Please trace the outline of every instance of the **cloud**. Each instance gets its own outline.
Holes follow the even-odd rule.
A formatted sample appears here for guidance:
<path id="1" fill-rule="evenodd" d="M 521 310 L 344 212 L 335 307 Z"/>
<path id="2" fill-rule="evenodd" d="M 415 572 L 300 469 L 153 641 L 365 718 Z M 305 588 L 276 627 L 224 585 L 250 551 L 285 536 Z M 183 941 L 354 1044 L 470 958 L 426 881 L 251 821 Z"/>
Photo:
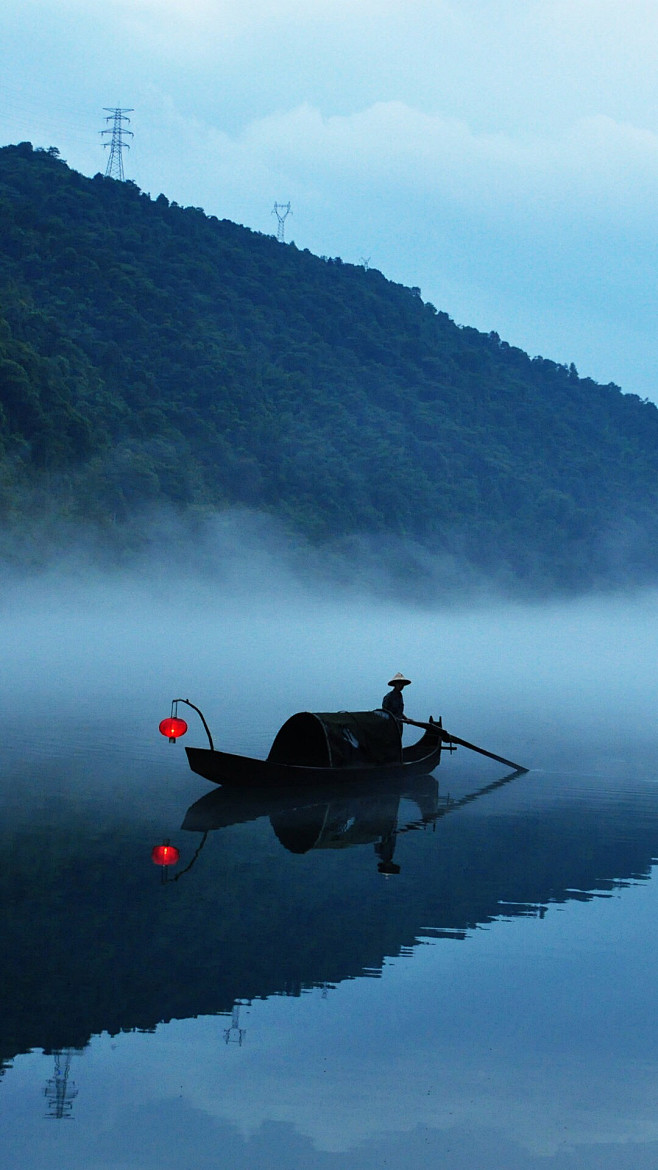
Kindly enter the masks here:
<path id="1" fill-rule="evenodd" d="M 437 213 L 442 205 L 499 224 L 548 228 L 552 222 L 556 231 L 580 222 L 628 231 L 630 220 L 643 226 L 658 197 L 658 133 L 601 115 L 579 119 L 559 134 L 480 133 L 463 121 L 388 101 L 348 115 L 323 116 L 319 108 L 306 104 L 257 119 L 233 136 L 197 120 L 181 119 L 178 129 L 189 150 L 206 159 L 216 180 L 230 178 L 231 187 L 261 185 L 307 193 L 313 189 L 338 198 L 348 189 L 352 201 L 369 199 L 374 193 L 391 207 L 404 201 L 435 200 Z"/>

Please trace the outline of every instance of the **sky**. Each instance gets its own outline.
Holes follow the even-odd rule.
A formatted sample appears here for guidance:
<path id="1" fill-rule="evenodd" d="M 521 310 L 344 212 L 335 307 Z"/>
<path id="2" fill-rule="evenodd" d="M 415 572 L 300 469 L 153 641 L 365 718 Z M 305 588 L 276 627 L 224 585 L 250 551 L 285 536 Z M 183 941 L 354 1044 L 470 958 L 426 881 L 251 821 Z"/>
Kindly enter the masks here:
<path id="1" fill-rule="evenodd" d="M 391 279 L 412 287 L 459 323 L 490 331 L 534 354 L 577 365 L 579 373 L 658 402 L 657 264 L 658 162 L 658 0 L 278 0 L 3 0 L 0 16 L 0 144 L 29 140 L 36 146 L 56 146 L 70 166 L 89 176 L 106 169 L 108 109 L 130 110 L 131 149 L 124 153 L 125 176 L 143 189 L 268 234 L 276 231 L 275 202 L 292 205 L 284 230 L 299 248 L 379 269 Z"/>

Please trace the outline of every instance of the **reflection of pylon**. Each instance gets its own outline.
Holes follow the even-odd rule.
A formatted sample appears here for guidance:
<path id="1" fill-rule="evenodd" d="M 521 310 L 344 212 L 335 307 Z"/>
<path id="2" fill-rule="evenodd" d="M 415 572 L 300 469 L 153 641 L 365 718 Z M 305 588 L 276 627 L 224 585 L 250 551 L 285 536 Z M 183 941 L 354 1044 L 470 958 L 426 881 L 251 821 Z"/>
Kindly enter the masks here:
<path id="1" fill-rule="evenodd" d="M 53 1077 L 48 1080 L 43 1091 L 49 1105 L 49 1111 L 45 1116 L 52 1119 L 71 1119 L 73 1100 L 79 1093 L 73 1081 L 69 1082 L 69 1076 L 71 1059 L 74 1049 L 57 1050 L 54 1054 L 55 1064 Z"/>
<path id="2" fill-rule="evenodd" d="M 106 108 L 108 115 L 105 120 L 112 123 L 111 127 L 99 132 L 103 135 L 111 135 L 111 141 L 103 143 L 104 147 L 109 147 L 110 151 L 106 168 L 105 176 L 114 178 L 120 181 L 124 180 L 122 153 L 124 147 L 129 150 L 131 145 L 123 141 L 123 135 L 134 136 L 132 132 L 123 126 L 123 122 L 130 123 L 127 113 L 133 112 L 132 108 Z"/>
<path id="3" fill-rule="evenodd" d="M 275 202 L 272 214 L 276 215 L 278 220 L 277 239 L 280 242 L 285 242 L 285 221 L 288 215 L 291 214 L 291 206 L 289 201 L 286 205 Z"/>
<path id="4" fill-rule="evenodd" d="M 232 1043 L 236 1043 L 241 1047 L 247 1030 L 239 1026 L 239 1014 L 241 1005 L 239 1003 L 234 1005 L 232 1012 L 232 1022 L 230 1027 L 224 1030 L 224 1037 L 226 1044 Z"/>

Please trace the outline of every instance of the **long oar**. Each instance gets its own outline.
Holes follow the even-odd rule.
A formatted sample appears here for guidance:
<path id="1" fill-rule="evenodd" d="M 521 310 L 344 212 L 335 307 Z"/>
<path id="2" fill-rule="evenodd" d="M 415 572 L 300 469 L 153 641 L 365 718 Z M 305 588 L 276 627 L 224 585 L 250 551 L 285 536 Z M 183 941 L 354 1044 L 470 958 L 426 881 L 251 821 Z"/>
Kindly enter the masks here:
<path id="1" fill-rule="evenodd" d="M 448 732 L 438 723 L 427 723 L 421 722 L 411 719 L 405 717 L 405 722 L 433 732 L 440 736 L 444 740 L 454 743 L 493 759 L 510 767 L 517 771 L 528 771 L 524 767 L 512 761 L 483 749 Z"/>

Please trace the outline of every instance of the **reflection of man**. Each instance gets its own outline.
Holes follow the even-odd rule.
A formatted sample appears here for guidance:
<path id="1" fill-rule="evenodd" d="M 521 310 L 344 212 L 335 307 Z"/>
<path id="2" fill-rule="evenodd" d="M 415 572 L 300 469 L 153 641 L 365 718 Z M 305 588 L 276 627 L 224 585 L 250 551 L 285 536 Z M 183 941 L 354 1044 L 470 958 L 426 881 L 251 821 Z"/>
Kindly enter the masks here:
<path id="1" fill-rule="evenodd" d="M 391 831 L 385 836 L 383 836 L 381 841 L 375 844 L 375 853 L 380 859 L 378 863 L 378 872 L 387 875 L 394 875 L 400 873 L 400 866 L 392 860 L 395 847 L 396 835 L 396 828 L 391 828 Z"/>
<path id="2" fill-rule="evenodd" d="M 391 679 L 390 678 L 388 685 L 392 688 L 384 697 L 382 701 L 382 708 L 401 722 L 405 721 L 404 712 L 404 701 L 402 692 L 404 687 L 410 684 L 410 680 L 399 672 Z"/>

